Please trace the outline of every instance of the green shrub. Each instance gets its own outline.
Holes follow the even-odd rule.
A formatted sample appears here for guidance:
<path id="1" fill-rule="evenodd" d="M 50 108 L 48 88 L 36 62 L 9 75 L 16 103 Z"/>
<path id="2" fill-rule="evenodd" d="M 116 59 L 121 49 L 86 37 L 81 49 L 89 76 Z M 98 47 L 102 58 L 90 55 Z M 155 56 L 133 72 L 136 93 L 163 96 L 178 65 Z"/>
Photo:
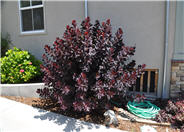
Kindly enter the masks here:
<path id="1" fill-rule="evenodd" d="M 18 49 L 15 47 L 12 49 L 7 51 L 5 56 L 0 59 L 1 65 L 1 82 L 4 83 L 19 83 L 28 82 L 32 79 L 36 77 L 41 75 L 40 68 L 40 64 L 42 63 L 38 60 L 32 55 L 27 51 L 25 51 Z"/>
<path id="2" fill-rule="evenodd" d="M 5 56 L 5 54 L 9 48 L 9 47 L 11 43 L 10 37 L 8 33 L 6 36 L 7 37 L 1 37 L 1 57 Z"/>

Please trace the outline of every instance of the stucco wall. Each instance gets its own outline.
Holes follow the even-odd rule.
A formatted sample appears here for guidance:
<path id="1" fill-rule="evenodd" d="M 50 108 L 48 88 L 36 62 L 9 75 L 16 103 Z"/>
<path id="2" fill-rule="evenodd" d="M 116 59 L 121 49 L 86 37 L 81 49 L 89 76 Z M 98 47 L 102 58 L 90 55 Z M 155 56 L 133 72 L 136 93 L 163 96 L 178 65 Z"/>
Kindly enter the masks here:
<path id="1" fill-rule="evenodd" d="M 141 63 L 145 63 L 151 68 L 157 68 L 162 66 L 162 62 L 163 56 L 164 33 L 165 15 L 165 6 L 164 2 L 89 2 L 89 15 L 93 21 L 96 19 L 104 20 L 108 18 L 112 19 L 112 23 L 114 31 L 120 27 L 124 30 L 124 40 L 127 45 L 132 45 L 136 44 L 137 49 L 135 59 L 136 57 L 137 62 Z"/>
<path id="2" fill-rule="evenodd" d="M 2 4 L 2 33 L 4 34 L 9 33 L 13 44 L 14 45 L 19 48 L 30 51 L 33 54 L 40 60 L 43 53 L 43 46 L 46 44 L 52 44 L 56 37 L 61 37 L 67 24 L 70 24 L 74 18 L 80 22 L 84 19 L 84 2 L 55 2 L 57 1 L 53 2 L 48 1 L 44 2 L 45 11 L 46 33 L 44 34 L 23 35 L 20 34 L 19 11 L 18 6 L 18 2 L 14 1 L 4 1 Z"/>
<path id="3" fill-rule="evenodd" d="M 89 15 L 93 21 L 96 19 L 104 20 L 109 18 L 112 20 L 112 24 L 114 32 L 118 27 L 122 27 L 124 31 L 124 40 L 127 45 L 132 45 L 136 44 L 136 49 L 135 60 L 137 61 L 137 65 L 138 64 L 146 63 L 148 69 L 149 68 L 159 69 L 159 80 L 158 89 L 162 89 L 161 88 L 162 86 L 162 77 L 164 45 L 164 36 L 165 14 L 165 3 L 163 2 L 105 2 L 101 1 L 103 2 L 89 2 L 88 6 L 89 8 Z M 162 91 L 158 90 L 158 94 L 160 97 L 161 92 Z"/>
<path id="4" fill-rule="evenodd" d="M 132 45 L 136 44 L 136 51 L 135 58 L 138 64 L 146 63 L 149 69 L 153 68 L 155 69 L 159 69 L 159 87 L 158 96 L 161 96 L 162 83 L 163 69 L 164 46 L 165 24 L 165 1 L 155 2 L 110 2 L 100 1 L 102 2 L 88 1 L 88 14 L 93 22 L 97 19 L 104 21 L 110 17 L 113 28 L 114 33 L 120 26 L 124 31 L 124 42 L 128 45 Z M 38 35 L 20 35 L 20 29 L 18 7 L 18 2 L 5 2 L 2 8 L 2 32 L 3 34 L 7 32 L 10 34 L 13 44 L 19 48 L 23 49 L 28 50 L 35 55 L 40 59 L 43 52 L 43 46 L 46 44 L 51 44 L 57 36 L 61 36 L 64 31 L 64 27 L 68 24 L 75 18 L 79 24 L 84 17 L 84 2 L 47 2 L 46 0 L 45 5 L 46 34 Z M 175 2 L 171 2 L 170 26 L 169 41 L 169 48 L 167 85 L 167 89 L 169 88 L 170 80 L 170 61 L 172 56 L 173 48 L 174 37 L 175 26 L 174 28 L 175 20 Z"/>

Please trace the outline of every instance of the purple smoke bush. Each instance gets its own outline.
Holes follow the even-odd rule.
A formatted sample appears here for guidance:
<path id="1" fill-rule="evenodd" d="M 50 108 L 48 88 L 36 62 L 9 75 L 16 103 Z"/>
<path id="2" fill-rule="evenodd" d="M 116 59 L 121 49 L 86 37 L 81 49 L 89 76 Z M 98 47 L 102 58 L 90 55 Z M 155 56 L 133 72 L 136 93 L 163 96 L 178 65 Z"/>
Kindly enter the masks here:
<path id="1" fill-rule="evenodd" d="M 112 29 L 109 18 L 106 22 L 102 22 L 102 25 L 97 19 L 94 25 L 90 24 L 90 19 L 88 16 L 81 24 L 80 29 L 74 19 L 71 26 L 67 25 L 64 33 L 62 38 L 56 38 L 52 46 L 45 45 L 45 54 L 43 54 L 43 65 L 40 66 L 44 74 L 43 80 L 45 84 L 45 88 L 37 90 L 41 97 L 45 98 L 49 98 L 58 102 L 60 105 L 61 110 L 73 109 L 76 111 L 90 112 L 96 109 L 108 109 L 110 106 L 110 100 L 116 96 L 125 97 L 128 89 L 128 88 L 135 84 L 138 77 L 144 72 L 145 64 L 136 66 L 135 60 L 130 59 L 135 53 L 135 46 L 126 46 L 123 41 L 123 31 L 120 27 L 117 31 L 113 37 L 111 28 Z"/>

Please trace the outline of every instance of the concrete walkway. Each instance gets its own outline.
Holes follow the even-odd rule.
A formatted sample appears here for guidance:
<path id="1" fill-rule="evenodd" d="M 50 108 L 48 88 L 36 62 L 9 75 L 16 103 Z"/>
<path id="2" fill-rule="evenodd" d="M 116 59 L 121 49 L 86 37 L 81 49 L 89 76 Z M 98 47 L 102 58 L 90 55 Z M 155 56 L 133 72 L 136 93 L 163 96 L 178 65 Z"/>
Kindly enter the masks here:
<path id="1" fill-rule="evenodd" d="M 95 132 L 120 132 L 120 130 L 111 128 L 108 128 L 102 125 L 99 125 L 82 121 L 71 118 L 50 112 L 40 109 L 29 106 L 18 102 L 7 99 L 0 97 L 0 132 L 7 132 L 11 131 L 15 132 L 42 132 L 46 131 L 51 132 L 90 132 L 88 131 Z"/>

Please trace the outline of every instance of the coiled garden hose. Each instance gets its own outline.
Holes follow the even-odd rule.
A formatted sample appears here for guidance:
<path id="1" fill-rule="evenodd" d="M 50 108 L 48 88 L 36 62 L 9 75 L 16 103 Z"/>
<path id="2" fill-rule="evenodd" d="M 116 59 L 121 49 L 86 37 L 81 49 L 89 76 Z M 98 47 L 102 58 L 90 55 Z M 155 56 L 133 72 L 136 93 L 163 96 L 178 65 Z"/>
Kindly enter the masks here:
<path id="1" fill-rule="evenodd" d="M 135 115 L 142 118 L 147 119 L 155 118 L 155 117 L 158 113 L 160 109 L 160 108 L 153 104 L 148 101 L 140 102 L 141 103 L 135 102 L 133 102 L 129 101 L 127 105 L 129 111 Z"/>

